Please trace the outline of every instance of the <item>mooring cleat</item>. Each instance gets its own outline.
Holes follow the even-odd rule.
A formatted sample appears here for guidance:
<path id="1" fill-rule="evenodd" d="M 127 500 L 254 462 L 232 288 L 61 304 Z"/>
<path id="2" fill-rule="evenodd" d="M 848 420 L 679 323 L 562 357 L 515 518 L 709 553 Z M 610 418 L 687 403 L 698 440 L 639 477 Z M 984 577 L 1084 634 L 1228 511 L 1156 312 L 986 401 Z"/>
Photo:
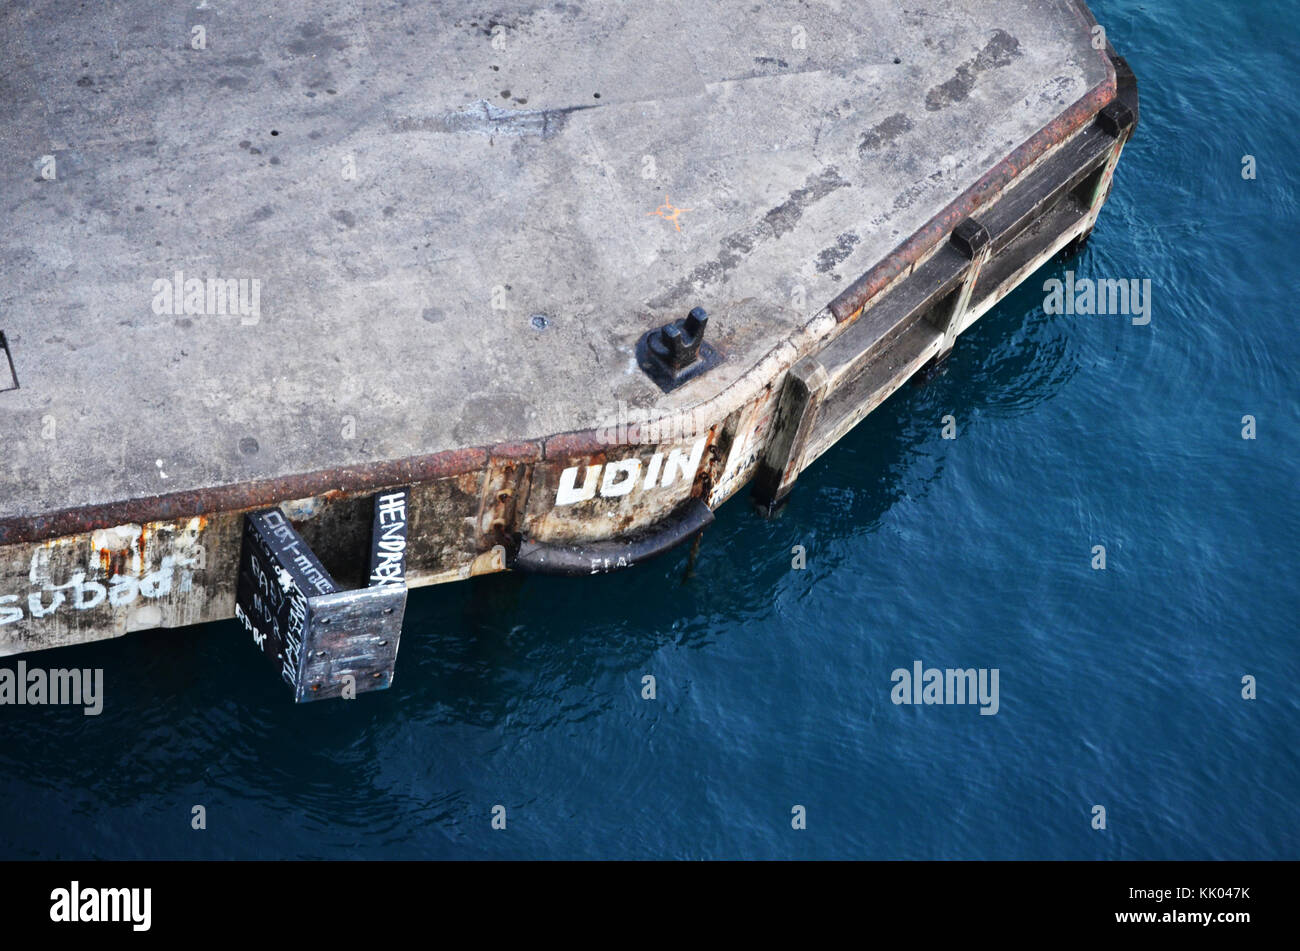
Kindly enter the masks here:
<path id="1" fill-rule="evenodd" d="M 649 345 L 652 353 L 675 371 L 680 371 L 695 361 L 699 353 L 708 320 L 707 314 L 700 306 L 691 310 L 687 318 L 680 323 L 674 323 L 661 328 L 659 338 L 650 338 Z"/>
<path id="2" fill-rule="evenodd" d="M 709 318 L 703 307 L 694 307 L 684 319 L 672 322 L 645 334 L 637 344 L 636 351 L 638 364 L 665 393 L 697 376 L 717 363 L 719 358 L 715 350 L 703 341 Z"/>

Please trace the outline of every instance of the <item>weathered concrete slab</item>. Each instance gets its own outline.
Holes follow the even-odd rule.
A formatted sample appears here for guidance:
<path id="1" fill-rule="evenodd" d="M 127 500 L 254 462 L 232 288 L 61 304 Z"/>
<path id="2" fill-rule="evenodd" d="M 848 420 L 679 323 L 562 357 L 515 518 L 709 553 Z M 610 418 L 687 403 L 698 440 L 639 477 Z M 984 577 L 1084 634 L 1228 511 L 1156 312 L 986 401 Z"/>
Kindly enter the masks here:
<path id="1" fill-rule="evenodd" d="M 255 485 L 258 499 L 299 497 L 303 474 L 389 465 L 392 479 L 472 470 L 487 454 L 445 455 L 613 424 L 620 407 L 687 408 L 714 398 L 758 367 L 790 364 L 772 352 L 1053 121 L 1115 80 L 1072 1 L 924 0 L 903 10 L 891 3 L 711 2 L 432 4 L 290 2 L 263 8 L 201 2 L 183 9 L 134 0 L 81 7 L 17 0 L 0 13 L 0 318 L 20 387 L 0 393 L 0 543 L 65 533 L 50 512 L 105 508 L 99 524 L 188 516 L 221 507 L 210 489 Z M 699 305 L 710 312 L 710 340 L 726 357 L 716 369 L 666 396 L 636 368 L 631 348 L 642 333 Z M 207 297 L 166 311 L 177 271 L 186 279 L 247 281 L 247 315 L 209 314 Z"/>

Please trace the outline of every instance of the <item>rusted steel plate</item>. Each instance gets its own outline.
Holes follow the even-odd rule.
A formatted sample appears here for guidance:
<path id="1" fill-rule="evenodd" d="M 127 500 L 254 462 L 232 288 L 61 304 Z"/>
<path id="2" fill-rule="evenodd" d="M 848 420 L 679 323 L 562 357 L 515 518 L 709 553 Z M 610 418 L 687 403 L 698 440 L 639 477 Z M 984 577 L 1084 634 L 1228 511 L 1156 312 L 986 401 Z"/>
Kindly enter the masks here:
<path id="1" fill-rule="evenodd" d="M 382 572 L 377 583 L 359 589 L 343 590 L 278 508 L 248 514 L 244 519 L 235 615 L 260 651 L 271 661 L 299 703 L 342 696 L 347 697 L 391 686 L 399 644 L 407 591 L 401 580 L 401 558 L 381 560 L 390 567 L 397 564 L 398 574 Z M 372 564 L 380 564 L 378 542 L 404 542 L 406 492 L 401 489 L 376 500 L 376 536 Z"/>

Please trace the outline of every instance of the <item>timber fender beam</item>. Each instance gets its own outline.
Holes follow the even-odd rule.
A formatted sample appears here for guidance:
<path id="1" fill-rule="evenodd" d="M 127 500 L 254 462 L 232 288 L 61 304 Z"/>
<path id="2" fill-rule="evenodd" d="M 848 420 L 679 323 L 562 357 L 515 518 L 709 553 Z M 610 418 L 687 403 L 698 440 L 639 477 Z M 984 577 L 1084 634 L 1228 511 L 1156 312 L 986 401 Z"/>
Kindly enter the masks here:
<path id="1" fill-rule="evenodd" d="M 957 337 L 1010 290 L 1059 251 L 1077 247 L 1090 234 L 1107 195 L 1120 154 L 1136 126 L 1138 105 L 1136 83 L 1126 63 L 1114 56 L 1118 93 L 1091 121 L 972 216 L 957 222 L 945 239 L 904 277 L 867 298 L 848 296 L 839 301 L 844 328 L 792 365 L 781 383 L 772 428 L 752 484 L 752 498 L 761 511 L 772 512 L 790 494 L 798 474 L 917 371 L 940 364 L 951 351 Z"/>

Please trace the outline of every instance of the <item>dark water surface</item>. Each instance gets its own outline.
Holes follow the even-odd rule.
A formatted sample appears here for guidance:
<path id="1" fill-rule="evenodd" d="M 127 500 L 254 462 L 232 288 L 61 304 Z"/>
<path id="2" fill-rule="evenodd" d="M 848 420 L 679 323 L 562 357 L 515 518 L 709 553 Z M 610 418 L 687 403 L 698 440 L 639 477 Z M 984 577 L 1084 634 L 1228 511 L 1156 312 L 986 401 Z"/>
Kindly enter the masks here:
<path id="1" fill-rule="evenodd" d="M 413 592 L 393 689 L 355 701 L 292 706 L 287 691 L 233 623 L 142 634 L 28 659 L 32 664 L 106 668 L 106 713 L 85 718 L 77 708 L 7 708 L 0 722 L 0 857 L 429 857 L 1300 858 L 1300 653 L 1297 625 L 1300 240 L 1297 187 L 1300 4 L 1096 1 L 1092 8 L 1139 75 L 1143 116 L 1093 240 L 1081 257 L 1045 268 L 962 337 L 943 377 L 903 389 L 806 473 L 779 519 L 759 520 L 740 496 L 720 509 L 688 581 L 684 550 L 623 575 L 577 580 L 497 577 Z M 1080 277 L 1151 279 L 1152 322 L 1140 328 L 1124 317 L 1046 316 L 1042 283 L 1070 269 Z M 999 669 L 1000 707 L 893 705 L 892 670 L 924 665 Z M 492 805 L 507 807 L 507 830 L 490 829 Z M 641 677 L 657 678 L 658 700 L 641 700 Z M 192 805 L 207 808 L 207 830 L 190 829 Z M 790 570 L 793 545 L 806 546 L 807 570 Z M 793 805 L 807 807 L 807 830 L 791 829 Z M 1242 699 L 1242 676 L 1258 678 L 1258 699 Z M 1243 415 L 1257 418 L 1258 439 L 1241 438 Z M 1106 571 L 1089 566 L 1095 544 L 1107 548 Z M 1258 179 L 1241 178 L 1244 154 L 1256 156 Z M 957 418 L 958 438 L 941 439 L 943 415 Z M 1106 807 L 1107 829 L 1091 828 L 1093 805 Z"/>

